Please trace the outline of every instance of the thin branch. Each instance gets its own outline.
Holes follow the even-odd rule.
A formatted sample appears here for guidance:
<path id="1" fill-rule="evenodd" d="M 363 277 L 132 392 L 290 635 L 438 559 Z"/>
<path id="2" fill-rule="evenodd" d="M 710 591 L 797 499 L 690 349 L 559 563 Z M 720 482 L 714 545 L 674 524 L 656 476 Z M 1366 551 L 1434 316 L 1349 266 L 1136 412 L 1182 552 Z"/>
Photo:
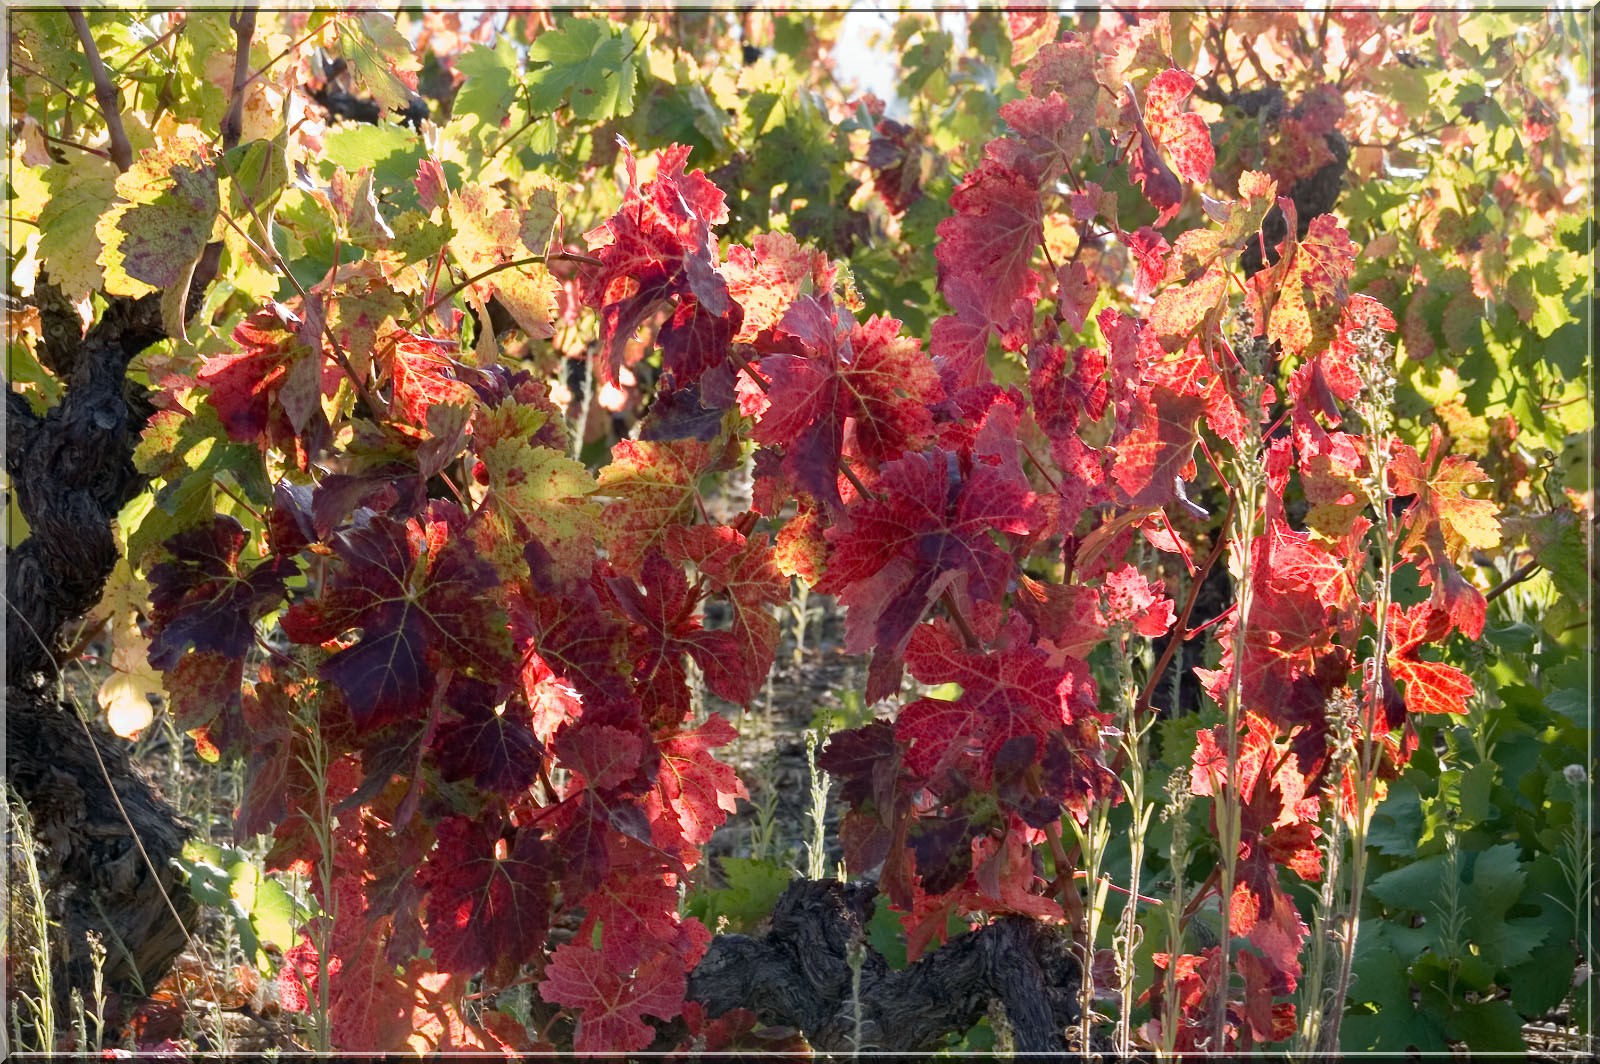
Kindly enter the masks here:
<path id="1" fill-rule="evenodd" d="M 244 83 L 246 87 L 261 77 L 272 67 L 313 38 L 320 35 L 330 26 L 334 24 L 333 20 L 329 19 L 308 32 L 285 48 L 249 76 Z"/>
<path id="2" fill-rule="evenodd" d="M 68 7 L 66 12 L 73 25 L 81 44 L 95 87 L 95 95 L 108 128 L 111 159 L 122 173 L 131 168 L 133 157 L 132 148 L 121 119 L 118 91 L 112 83 L 84 15 L 78 7 Z"/>
<path id="3" fill-rule="evenodd" d="M 1180 633 L 1186 633 L 1189 618 L 1196 604 L 1202 585 L 1226 548 L 1228 539 L 1226 531 L 1231 521 L 1236 503 L 1236 496 L 1230 492 L 1228 506 L 1220 524 L 1217 541 L 1198 574 L 1192 582 L 1182 613 L 1175 623 L 1168 642 L 1150 674 L 1150 678 L 1135 704 L 1135 713 L 1143 713 L 1148 710 L 1155 690 L 1177 650 L 1180 644 L 1186 641 L 1187 635 L 1180 637 Z"/>
<path id="4" fill-rule="evenodd" d="M 1019 441 L 1024 454 L 1029 460 L 1040 475 L 1044 479 L 1051 489 L 1059 494 L 1060 490 L 1059 484 L 1034 454 L 1026 441 Z"/>
<path id="5" fill-rule="evenodd" d="M 84 99 L 65 85 L 46 74 L 17 59 L 13 56 L 10 61 L 14 69 L 26 77 L 32 77 L 37 78 L 60 92 L 66 97 L 69 104 L 75 104 Z"/>
<path id="6" fill-rule="evenodd" d="M 249 82 L 249 54 L 256 23 L 256 10 L 252 7 L 245 7 L 230 18 L 230 25 L 235 31 L 237 41 L 231 99 L 222 124 L 222 146 L 224 153 L 238 145 L 242 131 L 242 111 L 245 89 Z"/>
<path id="7" fill-rule="evenodd" d="M 562 251 L 544 255 L 535 255 L 506 261 L 487 268 L 455 285 L 431 301 L 413 320 L 413 324 L 420 322 L 459 293 L 489 276 L 505 270 L 543 263 L 547 263 L 551 260 L 578 262 L 599 267 L 605 265 L 602 261 L 594 257 L 578 253 Z"/>
<path id="8" fill-rule="evenodd" d="M 982 642 L 963 614 L 951 590 L 947 587 L 942 593 L 940 601 L 959 631 L 968 650 L 977 651 L 982 650 Z"/>
<path id="9" fill-rule="evenodd" d="M 39 132 L 48 143 L 71 148 L 105 159 L 110 160 L 111 156 L 108 151 L 90 146 L 68 139 L 57 137 L 45 132 L 41 129 Z"/>
<path id="10" fill-rule="evenodd" d="M 1491 602 L 1505 593 L 1512 587 L 1532 577 L 1540 567 L 1540 563 L 1536 560 L 1532 560 L 1522 566 L 1485 594 L 1485 602 Z"/>
<path id="11" fill-rule="evenodd" d="M 879 498 L 876 493 L 867 488 L 847 462 L 841 458 L 839 462 L 840 470 L 862 498 L 875 501 Z"/>
<path id="12" fill-rule="evenodd" d="M 129 76 L 128 71 L 136 62 L 151 51 L 164 43 L 176 34 L 180 33 L 187 23 L 182 21 L 175 21 L 172 27 L 148 44 L 122 65 L 116 73 L 116 77 L 119 82 L 127 80 Z"/>
<path id="13" fill-rule="evenodd" d="M 532 114 L 519 128 L 503 137 L 485 157 L 485 164 L 494 159 L 501 151 L 535 124 L 542 119 L 554 119 L 554 112 Z M 559 105 L 557 110 L 567 105 Z"/>

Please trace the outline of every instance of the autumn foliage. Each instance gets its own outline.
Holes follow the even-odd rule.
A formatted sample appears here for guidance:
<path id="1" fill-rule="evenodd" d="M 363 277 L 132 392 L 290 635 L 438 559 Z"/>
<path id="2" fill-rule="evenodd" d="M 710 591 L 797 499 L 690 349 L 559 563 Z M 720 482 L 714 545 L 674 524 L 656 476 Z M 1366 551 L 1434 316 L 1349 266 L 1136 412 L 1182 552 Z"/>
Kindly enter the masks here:
<path id="1" fill-rule="evenodd" d="M 305 875 L 316 903 L 278 974 L 286 1005 L 325 1009 L 336 1049 L 546 1049 L 548 1034 L 473 999 L 529 982 L 580 1053 L 686 1046 L 687 982 L 714 931 L 680 912 L 680 892 L 747 788 L 720 755 L 737 738 L 733 709 L 705 712 L 701 692 L 747 707 L 768 680 L 794 580 L 834 597 L 879 720 L 828 737 L 818 763 L 838 781 L 845 868 L 878 878 L 914 961 L 959 929 L 1007 912 L 1068 926 L 1093 959 L 1080 861 L 1089 828 L 1129 799 L 1130 761 L 1144 766 L 1172 670 L 1150 671 L 1149 645 L 1212 649 L 1182 680 L 1205 691 L 1203 718 L 1183 718 L 1181 792 L 1204 812 L 1211 865 L 1182 916 L 1217 912 L 1221 941 L 1160 943 L 1125 997 L 1144 1011 L 1135 1042 L 1182 1051 L 1280 1044 L 1302 1029 L 1311 927 L 1299 899 L 1320 891 L 1326 858 L 1415 756 L 1421 717 L 1467 713 L 1479 683 L 1440 650 L 1486 629 L 1484 559 L 1507 538 L 1488 472 L 1436 422 L 1424 440 L 1390 417 L 1403 333 L 1394 284 L 1363 272 L 1363 249 L 1338 211 L 1302 217 L 1292 191 L 1327 163 L 1345 112 L 1332 82 L 1310 87 L 1253 146 L 1208 103 L 1219 84 L 1165 15 L 1070 29 L 1050 15 L 1002 19 L 1016 83 L 971 165 L 952 177 L 931 246 L 906 252 L 938 282 L 926 316 L 863 295 L 844 242 L 753 226 L 737 178 L 679 142 L 644 151 L 597 124 L 585 148 L 606 159 L 607 209 L 592 217 L 538 169 L 494 155 L 507 129 L 473 93 L 517 95 L 487 43 L 459 56 L 457 110 L 444 139 L 409 141 L 354 171 L 295 162 L 270 135 L 224 155 L 170 123 L 140 150 L 99 227 L 109 290 L 182 286 L 208 239 L 292 282 L 234 289 L 248 308 L 223 335 L 152 364 L 150 439 L 214 446 L 240 504 L 201 514 L 152 448 L 144 468 L 169 484 L 165 517 L 133 545 L 149 581 L 148 646 L 182 730 L 248 767 L 238 838 L 271 834 L 266 868 Z M 586 118 L 626 114 L 627 101 L 563 63 L 632 39 L 623 23 L 574 17 L 533 36 L 535 90 Z M 637 430 L 592 462 L 569 440 L 568 391 L 539 350 L 552 342 L 582 361 L 590 387 L 639 396 Z M 918 133 L 864 102 L 871 210 L 898 226 L 926 205 L 912 153 Z M 360 18 L 329 23 L 377 97 L 417 85 L 412 50 Z M 294 240 L 312 216 L 338 231 L 332 259 L 311 270 L 252 258 L 272 237 L 258 215 L 295 192 Z M 748 466 L 752 488 L 730 512 L 707 505 L 706 484 Z M 1211 571 L 1233 590 L 1219 617 L 1190 615 Z M 1339 13 L 1340 38 L 1353 48 L 1362 15 Z"/>

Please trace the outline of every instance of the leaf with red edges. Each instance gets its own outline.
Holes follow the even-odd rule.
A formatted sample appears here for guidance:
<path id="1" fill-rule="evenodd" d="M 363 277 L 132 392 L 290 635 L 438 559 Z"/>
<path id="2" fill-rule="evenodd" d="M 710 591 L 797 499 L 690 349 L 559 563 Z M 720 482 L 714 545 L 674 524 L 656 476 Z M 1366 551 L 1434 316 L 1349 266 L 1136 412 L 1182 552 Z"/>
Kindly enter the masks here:
<path id="1" fill-rule="evenodd" d="M 764 233 L 754 236 L 752 248 L 736 245 L 731 246 L 721 269 L 731 297 L 742 308 L 742 316 L 732 340 L 737 343 L 752 343 L 763 333 L 775 329 L 789 307 L 808 285 L 814 293 L 832 292 L 835 270 L 824 253 L 800 244 L 792 235 L 781 233 Z"/>
<path id="2" fill-rule="evenodd" d="M 1443 455 L 1443 431 L 1435 424 L 1426 461 L 1410 445 L 1394 442 L 1389 470 L 1391 490 L 1398 496 L 1415 496 L 1402 519 L 1407 532 L 1400 549 L 1418 556 L 1423 570 L 1423 582 L 1434 586 L 1432 602 L 1448 614 L 1452 623 L 1471 638 L 1478 638 L 1484 622 L 1486 603 L 1481 592 L 1463 580 L 1454 562 L 1470 549 L 1487 550 L 1499 545 L 1501 535 L 1495 503 L 1466 496 L 1466 489 L 1489 479 L 1473 461 L 1460 455 Z"/>
<path id="3" fill-rule="evenodd" d="M 381 342 L 388 353 L 389 382 L 393 391 L 393 411 L 415 427 L 428 428 L 428 411 L 435 406 L 468 406 L 478 398 L 472 387 L 456 376 L 456 343 L 397 329 Z"/>
<path id="4" fill-rule="evenodd" d="M 1129 178 L 1139 186 L 1149 203 L 1159 211 L 1156 225 L 1164 225 L 1176 215 L 1182 202 L 1183 187 L 1178 177 L 1166 164 L 1139 110 L 1130 86 L 1122 106 L 1120 118 L 1132 141 L 1126 151 L 1126 164 Z"/>
<path id="5" fill-rule="evenodd" d="M 234 329 L 231 337 L 239 352 L 209 356 L 195 378 L 210 388 L 209 403 L 215 408 L 230 438 L 240 442 L 255 442 L 292 451 L 295 439 L 303 440 L 307 451 L 314 453 L 329 442 L 329 426 L 321 405 L 321 397 L 334 395 L 343 376 L 337 365 L 323 356 L 320 335 L 307 342 L 302 318 L 287 306 L 273 302 L 249 316 Z"/>
<path id="6" fill-rule="evenodd" d="M 612 462 L 601 470 L 598 477 L 598 492 L 615 500 L 606 506 L 601 517 L 609 558 L 624 572 L 639 566 L 649 549 L 660 545 L 669 527 L 688 523 L 694 515 L 700 477 L 721 464 L 722 446 L 693 440 L 645 442 L 624 439 L 612 448 Z"/>
<path id="7" fill-rule="evenodd" d="M 1280 342 L 1284 353 L 1308 359 L 1326 349 L 1335 336 L 1348 296 L 1346 284 L 1358 252 L 1347 233 L 1331 215 L 1320 215 L 1312 219 L 1306 234 L 1296 245 L 1288 262 L 1252 277 L 1256 292 L 1265 297 L 1270 290 L 1276 294 L 1264 332 L 1268 340 Z"/>
<path id="8" fill-rule="evenodd" d="M 1201 330 L 1207 319 L 1219 315 L 1227 296 L 1229 283 L 1226 275 L 1220 266 L 1213 265 L 1198 279 L 1183 285 L 1165 289 L 1156 299 L 1149 312 L 1148 323 L 1166 351 L 1175 351 L 1187 345 L 1189 338 Z"/>

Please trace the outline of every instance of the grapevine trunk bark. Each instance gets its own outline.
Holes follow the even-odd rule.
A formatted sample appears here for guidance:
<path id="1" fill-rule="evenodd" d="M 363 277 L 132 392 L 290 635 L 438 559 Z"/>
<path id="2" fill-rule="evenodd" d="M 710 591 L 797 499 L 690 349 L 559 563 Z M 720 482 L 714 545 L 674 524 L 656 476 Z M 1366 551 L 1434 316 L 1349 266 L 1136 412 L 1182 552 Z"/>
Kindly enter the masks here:
<path id="1" fill-rule="evenodd" d="M 49 908 L 62 933 L 49 958 L 59 1002 L 75 987 L 90 1001 L 94 988 L 89 936 L 94 932 L 105 946 L 104 978 L 107 989 L 134 994 L 154 988 L 183 947 L 197 907 L 172 867 L 188 833 L 179 818 L 129 762 L 125 745 L 94 731 L 61 696 L 61 656 L 66 626 L 95 606 L 118 555 L 110 521 L 144 484 L 130 460 L 147 413 L 141 396 L 131 395 L 125 373 L 132 356 L 163 337 L 159 296 L 111 299 L 100 321 L 82 336 L 73 310 L 46 288 L 38 300 L 44 325 L 39 358 L 68 385 L 62 401 L 41 416 L 7 388 L 6 464 L 9 481 L 31 533 L 6 558 L 6 778 L 30 811 L 41 847 Z"/>
<path id="2" fill-rule="evenodd" d="M 798 1027 L 817 1051 L 844 1053 L 859 1049 L 926 1053 L 943 1045 L 946 1035 L 965 1033 L 996 1003 L 1003 1008 L 1017 1052 L 1067 1052 L 1066 1029 L 1078 1024 L 1079 967 L 1065 930 L 1013 915 L 956 938 L 902 971 L 891 970 L 881 955 L 868 944 L 864 929 L 873 912 L 876 885 L 802 880 L 791 884 L 774 907 L 768 932 L 760 939 L 734 934 L 718 936 L 689 980 L 688 997 L 703 1004 L 711 1017 L 738 1008 L 750 1009 L 765 1024 Z M 852 953 L 860 965 L 860 997 L 853 996 Z M 859 1005 L 861 1044 L 854 1044 Z"/>

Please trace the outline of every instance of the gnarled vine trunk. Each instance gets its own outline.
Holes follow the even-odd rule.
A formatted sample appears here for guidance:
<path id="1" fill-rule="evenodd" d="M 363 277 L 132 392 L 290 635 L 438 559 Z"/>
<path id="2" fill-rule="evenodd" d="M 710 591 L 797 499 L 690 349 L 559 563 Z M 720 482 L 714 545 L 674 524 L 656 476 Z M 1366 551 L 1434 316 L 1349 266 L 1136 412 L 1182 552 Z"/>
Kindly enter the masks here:
<path id="1" fill-rule="evenodd" d="M 855 1051 L 929 1052 L 944 1044 L 947 1035 L 965 1033 L 996 1004 L 1002 1009 L 1017 1053 L 1064 1053 L 1070 1049 L 1066 1032 L 1079 1024 L 1080 967 L 1066 929 L 1011 915 L 955 938 L 903 970 L 894 971 L 867 941 L 865 927 L 871 917 L 877 892 L 875 884 L 800 880 L 790 885 L 775 905 L 767 933 L 760 939 L 737 934 L 718 935 L 689 979 L 688 997 L 703 1004 L 713 1018 L 738 1007 L 750 1010 L 765 1024 L 798 1028 L 817 1051 L 845 1053 Z M 859 994 L 851 964 L 853 951 L 860 969 Z"/>
<path id="2" fill-rule="evenodd" d="M 134 355 L 164 336 L 158 296 L 112 299 L 99 322 L 81 336 L 74 312 L 46 289 L 39 292 L 44 333 L 40 359 L 68 385 L 63 400 L 40 417 L 16 394 L 7 390 L 6 467 L 30 534 L 6 558 L 6 778 L 27 807 L 43 851 L 41 861 L 51 917 L 61 929 L 50 958 L 55 989 L 61 1003 L 74 987 L 90 998 L 94 985 L 89 935 L 98 935 L 106 950 L 103 977 L 108 990 L 132 994 L 155 987 L 184 945 L 197 908 L 172 863 L 187 835 L 186 826 L 130 762 L 124 745 L 97 730 L 61 699 L 61 649 L 65 626 L 95 606 L 118 556 L 110 521 L 143 484 L 130 459 L 145 417 L 142 399 L 130 395 L 125 371 Z"/>

